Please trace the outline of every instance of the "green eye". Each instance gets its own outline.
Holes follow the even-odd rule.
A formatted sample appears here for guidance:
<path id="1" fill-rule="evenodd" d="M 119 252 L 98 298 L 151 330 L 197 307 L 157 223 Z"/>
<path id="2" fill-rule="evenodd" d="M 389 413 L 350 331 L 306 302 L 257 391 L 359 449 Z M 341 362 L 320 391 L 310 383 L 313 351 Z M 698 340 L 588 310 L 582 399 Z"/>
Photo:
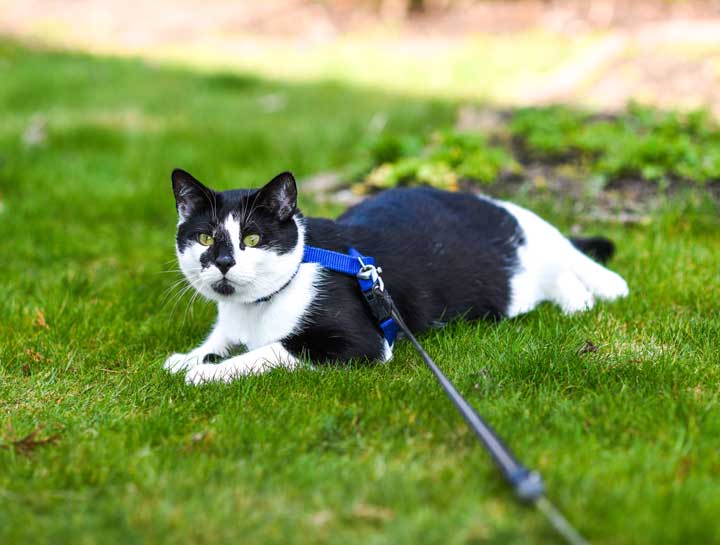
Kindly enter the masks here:
<path id="1" fill-rule="evenodd" d="M 198 235 L 198 242 L 203 245 L 206 246 L 211 246 L 214 244 L 214 240 L 212 236 L 206 233 L 202 233 Z"/>
<path id="2" fill-rule="evenodd" d="M 257 234 L 251 234 L 246 236 L 245 236 L 243 240 L 244 244 L 248 247 L 252 247 L 256 246 L 259 242 L 261 237 Z"/>

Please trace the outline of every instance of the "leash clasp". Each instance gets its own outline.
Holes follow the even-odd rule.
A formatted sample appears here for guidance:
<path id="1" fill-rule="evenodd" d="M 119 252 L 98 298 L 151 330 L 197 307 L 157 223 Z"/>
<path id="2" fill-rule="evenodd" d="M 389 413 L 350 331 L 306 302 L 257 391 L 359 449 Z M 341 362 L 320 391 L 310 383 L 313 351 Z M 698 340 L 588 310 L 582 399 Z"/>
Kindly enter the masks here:
<path id="1" fill-rule="evenodd" d="M 357 274 L 358 279 L 371 282 L 374 288 L 379 287 L 380 291 L 384 291 L 384 283 L 380 275 L 382 273 L 382 269 L 372 264 L 365 264 L 359 256 L 357 260 L 361 263 L 361 268 Z"/>

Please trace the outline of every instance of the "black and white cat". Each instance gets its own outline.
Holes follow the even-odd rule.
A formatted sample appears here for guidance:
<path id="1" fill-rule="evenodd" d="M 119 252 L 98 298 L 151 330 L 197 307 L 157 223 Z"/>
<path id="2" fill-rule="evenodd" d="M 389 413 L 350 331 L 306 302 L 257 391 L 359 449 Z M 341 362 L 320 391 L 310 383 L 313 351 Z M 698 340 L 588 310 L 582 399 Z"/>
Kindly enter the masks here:
<path id="1" fill-rule="evenodd" d="M 280 366 L 292 369 L 301 358 L 320 363 L 359 359 L 388 361 L 393 353 L 369 311 L 354 278 L 322 268 L 319 264 L 302 262 L 305 244 L 346 253 L 350 247 L 374 258 L 383 271 L 383 279 L 403 318 L 414 333 L 460 316 L 466 319 L 512 317 L 529 311 L 545 300 L 557 303 L 566 314 L 591 309 L 596 299 L 611 300 L 628 295 L 627 282 L 583 253 L 605 261 L 613 253 L 612 243 L 605 239 L 569 239 L 532 212 L 511 203 L 424 187 L 388 190 L 351 208 L 337 220 L 305 218 L 297 208 L 297 185 L 291 173 L 280 174 L 259 190 L 212 191 L 184 170 L 174 170 L 172 180 L 179 218 L 176 243 L 179 266 L 194 289 L 218 304 L 218 320 L 206 341 L 187 354 L 172 354 L 163 365 L 170 372 L 186 371 L 186 381 L 191 384 L 235 378 Z M 249 351 L 216 364 L 207 362 L 226 357 L 239 344 Z"/>

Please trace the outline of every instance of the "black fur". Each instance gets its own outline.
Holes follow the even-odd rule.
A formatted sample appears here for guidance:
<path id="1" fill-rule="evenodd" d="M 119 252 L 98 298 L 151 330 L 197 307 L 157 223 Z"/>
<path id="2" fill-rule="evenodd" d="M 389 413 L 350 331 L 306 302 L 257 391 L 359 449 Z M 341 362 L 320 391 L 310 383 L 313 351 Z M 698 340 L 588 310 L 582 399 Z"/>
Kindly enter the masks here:
<path id="1" fill-rule="evenodd" d="M 439 321 L 445 321 L 462 316 L 468 319 L 485 318 L 498 319 L 505 315 L 510 298 L 510 276 L 517 265 L 516 250 L 525 238 L 514 216 L 490 201 L 466 194 L 443 192 L 429 187 L 386 191 L 350 209 L 336 221 L 310 218 L 306 221 L 306 244 L 346 253 L 351 246 L 363 254 L 373 256 L 382 270 L 385 284 L 407 324 L 416 333 Z M 306 352 L 312 361 L 342 360 L 361 357 L 377 359 L 382 356 L 383 340 L 362 299 L 356 279 L 328 271 L 320 291 L 322 304 L 315 305 L 306 320 L 308 326 L 297 335 L 282 342 L 291 353 Z"/>
<path id="2" fill-rule="evenodd" d="M 179 226 L 177 233 L 177 246 L 181 252 L 191 240 L 196 240 L 201 233 L 211 234 L 216 241 L 201 257 L 201 265 L 205 267 L 212 263 L 222 267 L 223 260 L 228 255 L 232 256 L 230 237 L 223 225 L 224 220 L 231 214 L 242 222 L 241 227 L 244 232 L 250 232 L 260 235 L 259 248 L 271 248 L 280 253 L 290 252 L 296 245 L 298 234 L 292 216 L 296 211 L 296 186 L 291 174 L 287 173 L 280 174 L 260 190 L 235 190 L 216 192 L 206 187 L 187 172 L 177 169 L 171 174 L 178 212 L 184 220 Z M 243 248 L 242 239 L 239 245 Z"/>
<path id="3" fill-rule="evenodd" d="M 607 263 L 614 254 L 615 248 L 614 243 L 609 239 L 602 237 L 591 237 L 587 238 L 571 238 L 569 239 L 576 248 L 592 258 L 603 264 Z"/>
<path id="4" fill-rule="evenodd" d="M 381 270 L 385 284 L 410 329 L 415 333 L 458 317 L 499 319 L 506 316 L 511 297 L 510 281 L 518 266 L 517 249 L 525 242 L 524 233 L 514 216 L 493 201 L 462 193 L 453 193 L 423 187 L 388 190 L 351 208 L 336 220 L 305 218 L 305 244 L 346 253 L 352 247 L 365 255 L 372 256 Z M 175 170 L 172 176 L 178 210 L 183 220 L 178 227 L 177 244 L 181 250 L 201 233 L 211 233 L 216 242 L 201 256 L 201 264 L 222 264 L 230 237 L 223 227 L 224 218 L 231 214 L 241 221 L 243 231 L 260 234 L 260 245 L 285 254 L 296 247 L 299 234 L 293 217 L 302 217 L 296 206 L 296 186 L 291 174 L 284 172 L 260 190 L 236 190 L 216 192 L 204 186 L 185 171 Z M 384 357 L 384 340 L 365 303 L 355 278 L 325 269 L 318 287 L 318 295 L 305 316 L 301 329 L 281 341 L 289 352 L 317 363 L 358 359 L 378 360 Z M 582 251 L 602 261 L 608 260 L 613 250 L 612 242 L 604 238 L 572 239 L 572 243 Z"/>

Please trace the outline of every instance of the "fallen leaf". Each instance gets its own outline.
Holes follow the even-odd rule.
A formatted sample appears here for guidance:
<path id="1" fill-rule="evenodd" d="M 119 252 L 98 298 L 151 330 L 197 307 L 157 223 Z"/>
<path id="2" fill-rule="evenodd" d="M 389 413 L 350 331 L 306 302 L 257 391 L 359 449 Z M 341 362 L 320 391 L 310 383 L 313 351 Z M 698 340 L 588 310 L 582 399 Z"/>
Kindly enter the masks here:
<path id="1" fill-rule="evenodd" d="M 41 362 L 45 360 L 44 356 L 38 352 L 32 349 L 26 347 L 25 351 L 26 355 L 28 355 L 33 362 Z"/>
<path id="2" fill-rule="evenodd" d="M 675 475 L 675 481 L 682 483 L 686 480 L 692 469 L 694 465 L 694 459 L 689 456 L 683 456 L 679 461 L 677 467 Z"/>
<path id="3" fill-rule="evenodd" d="M 367 504 L 360 503 L 355 506 L 352 512 L 352 516 L 363 519 L 383 522 L 387 522 L 393 519 L 395 515 L 394 511 L 388 508 Z"/>
<path id="4" fill-rule="evenodd" d="M 42 309 L 36 308 L 36 317 L 33 323 L 34 326 L 42 328 L 49 329 L 49 325 L 48 325 Z"/>
<path id="5" fill-rule="evenodd" d="M 595 353 L 599 350 L 598 346 L 593 343 L 593 342 L 589 340 L 585 340 L 584 344 L 583 345 L 579 350 L 580 355 L 581 354 L 590 353 Z"/>
<path id="6" fill-rule="evenodd" d="M 0 448 L 12 449 L 16 452 L 25 456 L 30 456 L 34 451 L 38 447 L 56 443 L 59 439 L 60 435 L 56 433 L 44 438 L 36 438 L 45 426 L 41 424 L 35 429 L 25 436 L 21 438 L 17 438 L 14 434 L 12 427 L 8 427 L 8 438 L 0 441 Z"/>

